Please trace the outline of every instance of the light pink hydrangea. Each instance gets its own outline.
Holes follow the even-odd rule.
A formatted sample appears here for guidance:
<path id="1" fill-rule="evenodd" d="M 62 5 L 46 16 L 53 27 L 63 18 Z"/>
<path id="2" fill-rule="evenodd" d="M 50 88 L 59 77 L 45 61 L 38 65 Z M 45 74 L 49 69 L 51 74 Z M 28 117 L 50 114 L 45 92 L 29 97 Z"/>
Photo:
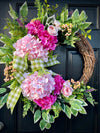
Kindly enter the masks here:
<path id="1" fill-rule="evenodd" d="M 44 25 L 39 22 L 41 21 L 37 20 L 33 21 L 35 20 L 30 20 L 32 21 L 25 26 L 28 30 L 28 33 L 32 35 L 37 35 L 39 31 L 43 31 L 44 29 Z"/>
<path id="2" fill-rule="evenodd" d="M 22 83 L 21 85 L 22 91 L 23 96 L 28 98 L 30 100 L 34 100 L 34 99 L 36 100 L 47 96 L 48 97 L 52 92 L 55 88 L 54 87 L 55 84 L 54 79 L 50 74 L 45 74 L 41 76 L 37 73 L 39 72 L 35 72 L 34 74 L 28 76 L 28 74 L 25 79 Z"/>
<path id="3" fill-rule="evenodd" d="M 41 99 L 35 100 L 34 99 L 35 104 L 36 102 L 38 106 L 42 107 L 42 111 L 44 108 L 45 110 L 50 109 L 51 109 L 51 106 L 56 102 L 57 96 L 51 95 L 49 96 L 47 96 Z"/>
<path id="4" fill-rule="evenodd" d="M 60 75 L 56 75 L 54 78 L 55 82 L 55 87 L 54 94 L 57 95 L 55 94 L 59 95 L 61 92 L 61 90 L 63 86 L 63 84 L 65 81 Z"/>
<path id="5" fill-rule="evenodd" d="M 65 81 L 63 84 L 63 89 L 62 87 L 61 93 L 66 97 L 70 97 L 68 96 L 72 95 L 73 90 L 69 81 Z"/>
<path id="6" fill-rule="evenodd" d="M 13 45 L 16 50 L 14 53 L 14 55 L 24 58 L 27 53 L 28 53 L 28 59 L 30 60 L 38 58 L 43 59 L 46 63 L 48 60 L 48 51 L 45 49 L 44 49 L 42 44 L 40 40 L 39 42 L 39 38 L 38 40 L 35 36 L 30 35 L 32 34 L 27 34 L 27 35 L 20 39 Z"/>

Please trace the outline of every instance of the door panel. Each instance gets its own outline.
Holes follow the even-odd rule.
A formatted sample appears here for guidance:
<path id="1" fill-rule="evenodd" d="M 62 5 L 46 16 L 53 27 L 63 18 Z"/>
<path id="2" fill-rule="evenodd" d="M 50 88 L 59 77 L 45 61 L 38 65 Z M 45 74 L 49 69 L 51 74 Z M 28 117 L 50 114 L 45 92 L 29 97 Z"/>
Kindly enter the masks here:
<path id="1" fill-rule="evenodd" d="M 72 116 L 72 119 L 70 120 L 64 115 L 66 114 L 61 113 L 59 118 L 57 118 L 54 124 L 53 123 L 51 129 L 47 131 L 48 130 L 42 131 L 45 133 L 99 133 L 100 131 L 100 125 L 99 127 L 100 119 L 100 75 L 100 58 L 99 60 L 100 54 L 100 39 L 99 41 L 100 35 L 100 19 L 99 15 L 100 11 L 100 1 L 92 0 L 81 0 L 83 1 L 75 0 L 69 0 L 66 2 L 66 0 L 48 0 L 49 4 L 54 4 L 58 3 L 60 6 L 58 12 L 59 13 L 61 9 L 65 4 L 65 3 L 68 3 L 69 10 L 73 10 L 77 8 L 78 8 L 80 12 L 81 10 L 85 10 L 88 16 L 88 21 L 92 21 L 93 23 L 91 26 L 92 30 L 91 34 L 92 36 L 92 40 L 89 40 L 91 44 L 94 49 L 95 56 L 96 58 L 96 62 L 94 72 L 88 84 L 92 86 L 98 90 L 92 94 L 94 95 L 94 96 L 98 104 L 93 107 L 89 104 L 89 105 L 90 106 L 86 107 L 87 111 L 87 115 L 83 115 L 79 114 L 76 118 Z M 30 112 L 28 112 L 28 117 L 27 115 L 24 119 L 22 116 L 22 103 L 19 101 L 14 111 L 13 115 L 11 115 L 9 110 L 6 109 L 6 107 L 0 110 L 0 121 L 1 121 L 5 124 L 5 128 L 0 133 L 41 133 L 38 123 L 34 124 L 33 118 L 33 114 Z M 84 63 L 81 54 L 76 50 L 78 49 L 70 47 L 68 46 L 59 46 L 58 48 L 57 46 L 55 53 L 59 54 L 58 59 L 61 63 L 61 64 L 55 66 L 50 68 L 51 69 L 57 73 L 58 73 L 62 75 L 64 79 L 69 79 L 74 78 L 72 79 L 78 80 L 82 74 L 83 67 Z M 16 1 L 10 0 L 0 0 L 0 28 L 0 32 L 4 32 L 3 31 L 2 29 L 5 24 L 5 22 L 4 18 L 8 17 L 8 13 L 7 13 L 9 9 L 8 6 L 10 2 L 12 4 L 14 9 L 19 13 L 19 9 L 24 0 L 14 0 Z M 29 7 L 28 23 L 33 17 L 36 17 L 37 12 L 35 7 L 33 7 L 33 0 L 27 0 Z M 0 65 L 0 86 L 3 82 L 4 77 L 3 73 L 4 65 Z"/>

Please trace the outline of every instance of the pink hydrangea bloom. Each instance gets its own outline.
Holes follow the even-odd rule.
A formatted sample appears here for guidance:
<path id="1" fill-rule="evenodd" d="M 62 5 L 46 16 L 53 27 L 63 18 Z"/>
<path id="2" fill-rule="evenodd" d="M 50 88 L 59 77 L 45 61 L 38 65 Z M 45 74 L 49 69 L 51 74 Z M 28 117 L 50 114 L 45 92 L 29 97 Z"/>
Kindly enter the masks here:
<path id="1" fill-rule="evenodd" d="M 43 30 L 45 31 L 40 31 L 38 34 L 39 40 L 40 38 L 42 45 L 43 43 L 43 48 L 47 48 L 46 49 L 51 51 L 54 50 L 55 50 L 56 46 L 56 44 L 58 41 L 56 36 L 53 36 L 49 34 L 47 30 Z"/>
<path id="2" fill-rule="evenodd" d="M 54 78 L 55 82 L 55 87 L 54 94 L 57 95 L 55 94 L 59 95 L 61 92 L 62 86 L 63 88 L 63 83 L 66 81 L 64 80 L 63 79 L 60 75 L 56 75 Z"/>
<path id="3" fill-rule="evenodd" d="M 32 34 L 27 34 L 27 35 L 20 39 L 13 45 L 16 50 L 14 53 L 14 55 L 24 58 L 27 53 L 28 53 L 28 59 L 30 60 L 38 58 L 43 59 L 46 63 L 48 60 L 48 51 L 45 49 L 44 49 L 42 44 L 40 40 L 39 42 L 39 38 L 38 40 L 35 36 L 30 35 Z"/>
<path id="4" fill-rule="evenodd" d="M 41 99 L 35 100 L 34 99 L 35 104 L 36 102 L 38 106 L 42 107 L 42 111 L 44 108 L 45 110 L 50 109 L 51 109 L 51 106 L 56 102 L 57 96 L 51 95 L 49 96 L 47 96 Z"/>
<path id="5" fill-rule="evenodd" d="M 44 25 L 39 22 L 41 21 L 37 20 L 33 21 L 35 20 L 31 20 L 31 22 L 26 25 L 27 30 L 28 28 L 28 33 L 32 35 L 37 35 L 39 31 L 43 31 L 44 29 Z"/>
<path id="6" fill-rule="evenodd" d="M 28 74 L 25 79 L 22 83 L 21 85 L 22 91 L 23 96 L 28 98 L 30 100 L 34 100 L 34 99 L 36 100 L 50 95 L 55 88 L 54 87 L 55 84 L 54 79 L 50 74 L 45 74 L 41 76 L 37 73 L 39 72 L 35 72 L 34 74 L 28 76 Z"/>
<path id="7" fill-rule="evenodd" d="M 63 84 L 63 89 L 62 87 L 61 92 L 65 97 L 70 97 L 68 96 L 72 95 L 73 90 L 69 81 L 65 81 Z"/>
<path id="8" fill-rule="evenodd" d="M 28 28 L 28 33 L 30 33 L 32 35 L 37 35 L 41 41 L 42 45 L 43 43 L 43 48 L 51 51 L 54 50 L 55 50 L 56 46 L 57 41 L 58 43 L 57 37 L 49 34 L 47 30 L 44 30 L 44 25 L 39 22 L 41 21 L 37 20 L 33 21 L 33 19 L 31 22 L 26 25 L 27 30 Z"/>

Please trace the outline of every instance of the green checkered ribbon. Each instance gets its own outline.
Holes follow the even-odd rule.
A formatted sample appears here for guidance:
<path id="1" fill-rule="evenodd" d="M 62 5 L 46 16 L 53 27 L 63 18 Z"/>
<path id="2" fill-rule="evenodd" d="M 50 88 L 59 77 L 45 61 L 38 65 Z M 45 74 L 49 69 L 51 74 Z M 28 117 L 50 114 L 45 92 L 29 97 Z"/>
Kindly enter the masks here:
<path id="1" fill-rule="evenodd" d="M 23 71 L 27 69 L 27 64 L 25 60 L 26 59 L 21 57 L 15 56 L 14 55 L 13 64 L 13 68 L 20 71 Z"/>
<path id="2" fill-rule="evenodd" d="M 17 72 L 17 71 L 13 73 L 13 74 L 17 81 L 21 84 L 24 79 L 23 73 L 19 71 Z"/>
<path id="3" fill-rule="evenodd" d="M 32 71 L 36 70 L 37 69 L 43 68 L 44 66 L 44 61 L 43 60 L 38 58 L 38 59 L 31 60 L 31 67 Z"/>
<path id="4" fill-rule="evenodd" d="M 31 60 L 31 67 L 32 71 L 37 70 L 35 69 L 40 69 L 40 68 L 53 66 L 60 63 L 60 62 L 56 60 L 57 56 L 58 55 L 53 55 L 52 57 L 48 59 L 48 62 L 45 62 L 41 59 L 37 59 Z"/>
<path id="5" fill-rule="evenodd" d="M 11 109 L 11 113 L 12 113 L 17 102 L 20 96 L 22 89 L 20 88 L 15 87 L 17 88 L 12 89 L 8 96 L 7 101 L 7 108 L 9 109 L 10 108 Z"/>
<path id="6" fill-rule="evenodd" d="M 23 72 L 24 74 L 24 70 L 26 70 L 27 66 L 27 61 L 24 60 L 26 59 L 16 56 L 15 55 L 13 65 L 14 69 L 18 70 L 15 72 L 13 73 L 15 74 L 13 74 L 17 81 L 21 84 L 24 79 Z M 57 56 L 58 55 L 53 55 L 52 57 L 48 59 L 48 62 L 44 62 L 43 60 L 38 58 L 39 59 L 34 59 L 30 61 L 31 63 L 31 68 L 33 72 L 40 69 L 45 67 L 49 67 L 60 63 L 60 62 L 56 60 Z"/>
<path id="7" fill-rule="evenodd" d="M 57 64 L 60 64 L 60 62 L 56 60 L 57 56 L 58 55 L 53 55 L 52 57 L 47 60 L 49 61 L 44 63 L 44 67 L 48 67 L 53 66 Z"/>

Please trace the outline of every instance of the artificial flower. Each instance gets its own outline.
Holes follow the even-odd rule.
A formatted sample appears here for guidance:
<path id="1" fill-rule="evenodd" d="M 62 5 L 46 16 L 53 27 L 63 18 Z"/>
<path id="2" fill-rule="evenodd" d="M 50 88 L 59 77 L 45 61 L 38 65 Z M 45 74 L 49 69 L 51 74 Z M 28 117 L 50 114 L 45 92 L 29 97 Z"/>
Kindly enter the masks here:
<path id="1" fill-rule="evenodd" d="M 44 25 L 39 22 L 41 21 L 37 20 L 31 20 L 30 23 L 29 23 L 25 26 L 28 30 L 28 33 L 32 35 L 36 35 L 40 32 L 38 31 L 43 31 L 44 29 Z"/>
<path id="2" fill-rule="evenodd" d="M 34 100 L 35 104 L 36 102 L 38 106 L 42 107 L 42 110 L 46 109 L 44 110 L 51 109 L 51 106 L 56 102 L 57 96 L 53 95 L 51 95 L 49 96 L 43 97 L 42 99 Z"/>
<path id="3" fill-rule="evenodd" d="M 47 30 L 49 34 L 54 36 L 58 36 L 58 30 L 55 26 L 51 25 L 50 25 Z"/>
<path id="4" fill-rule="evenodd" d="M 63 84 L 65 81 L 60 75 L 56 75 L 54 78 L 55 82 L 55 87 L 54 94 L 57 95 L 55 94 L 59 95 L 61 92 L 61 90 L 63 86 Z"/>
<path id="5" fill-rule="evenodd" d="M 34 100 L 39 99 L 50 95 L 55 88 L 54 87 L 55 84 L 54 79 L 50 74 L 45 74 L 41 76 L 39 75 L 37 71 L 35 73 L 31 75 L 27 75 L 25 79 L 22 83 L 21 85 L 22 91 L 23 96 L 29 98 L 27 99 L 34 101 L 32 100 L 36 99 Z"/>
<path id="6" fill-rule="evenodd" d="M 73 90 L 69 81 L 68 80 L 63 83 L 63 87 L 61 91 L 61 93 L 66 97 L 70 97 L 68 96 L 72 95 Z"/>
<path id="7" fill-rule="evenodd" d="M 30 60 L 39 58 L 44 60 L 46 63 L 48 60 L 48 51 L 47 50 L 43 48 L 43 44 L 42 44 L 40 40 L 39 42 L 39 39 L 34 36 L 30 35 L 32 34 L 27 34 L 27 35 L 20 39 L 15 43 L 13 44 L 15 45 L 13 45 L 16 50 L 14 53 L 14 55 L 24 58 L 27 53 L 28 55 L 28 59 Z"/>
<path id="8" fill-rule="evenodd" d="M 55 18 L 54 22 L 54 26 L 59 30 L 61 30 L 60 25 L 62 24 L 57 20 Z"/>
<path id="9" fill-rule="evenodd" d="M 47 30 L 43 30 L 45 31 L 40 31 L 38 35 L 39 39 L 40 39 L 42 44 L 43 44 L 43 48 L 49 50 L 50 51 L 55 50 L 56 46 L 56 44 L 58 41 L 56 36 L 53 36 L 49 34 Z"/>

